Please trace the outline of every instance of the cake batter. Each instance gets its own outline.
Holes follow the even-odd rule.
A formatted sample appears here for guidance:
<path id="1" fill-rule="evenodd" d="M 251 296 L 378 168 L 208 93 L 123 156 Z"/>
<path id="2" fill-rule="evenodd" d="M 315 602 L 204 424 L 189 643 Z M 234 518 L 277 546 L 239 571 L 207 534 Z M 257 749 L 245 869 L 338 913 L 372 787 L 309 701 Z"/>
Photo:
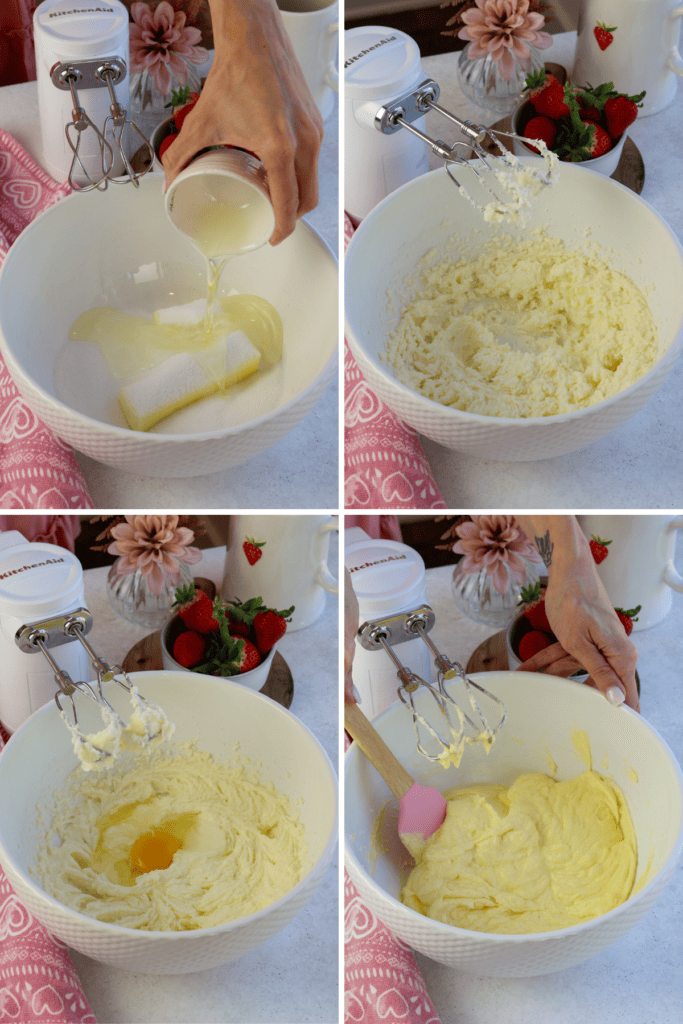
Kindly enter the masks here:
<path id="1" fill-rule="evenodd" d="M 637 860 L 635 832 L 625 799 L 618 785 L 590 770 L 573 779 L 559 783 L 539 772 L 519 777 L 511 787 L 483 785 L 447 791 L 448 808 L 444 824 L 427 843 L 402 892 L 401 899 L 409 907 L 436 920 L 474 931 L 516 934 L 550 931 L 574 925 L 605 913 L 627 900 L 634 886 Z"/>
<path id="2" fill-rule="evenodd" d="M 145 930 L 178 931 L 210 927 L 249 915 L 279 899 L 301 880 L 306 852 L 304 829 L 288 798 L 242 764 L 225 765 L 188 744 L 158 749 L 149 756 L 128 754 L 118 758 L 112 771 L 84 775 L 79 767 L 57 795 L 52 824 L 32 871 L 48 893 L 70 908 L 99 920 Z"/>
<path id="3" fill-rule="evenodd" d="M 518 238 L 497 234 L 468 255 L 433 263 L 415 275 L 414 298 L 406 304 L 384 354 L 398 381 L 430 399 L 464 411 L 489 416 L 519 418 L 558 415 L 595 404 L 633 384 L 653 366 L 659 356 L 656 325 L 644 295 L 628 277 L 611 267 L 593 252 L 573 248 L 537 229 Z"/>

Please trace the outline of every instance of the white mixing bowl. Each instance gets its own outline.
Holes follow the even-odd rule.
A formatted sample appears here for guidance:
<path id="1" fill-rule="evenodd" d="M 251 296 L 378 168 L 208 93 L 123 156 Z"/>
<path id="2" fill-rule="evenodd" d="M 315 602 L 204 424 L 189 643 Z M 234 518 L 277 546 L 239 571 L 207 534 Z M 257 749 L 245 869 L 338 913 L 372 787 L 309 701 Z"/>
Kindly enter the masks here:
<path id="1" fill-rule="evenodd" d="M 561 163 L 558 182 L 535 197 L 527 229 L 492 225 L 459 193 L 443 167 L 410 181 L 382 201 L 359 226 L 347 250 L 345 278 L 346 333 L 355 357 L 371 389 L 408 425 L 446 447 L 488 459 L 527 461 L 543 459 L 580 449 L 614 430 L 641 409 L 661 385 L 677 359 L 683 343 L 683 249 L 669 227 L 648 203 L 620 183 L 578 165 Z M 590 239 L 608 248 L 611 264 L 628 275 L 641 289 L 652 286 L 647 296 L 659 333 L 659 360 L 641 379 L 618 394 L 588 408 L 556 416 L 517 419 L 476 415 L 445 406 L 420 395 L 399 382 L 380 356 L 399 318 L 401 303 L 390 303 L 388 291 L 406 301 L 412 296 L 401 285 L 427 251 L 455 236 L 470 244 L 476 231 L 483 240 L 503 230 L 514 235 L 546 225 L 549 234 L 577 247 L 585 242 L 584 231 L 590 227 Z M 455 176 L 475 194 L 471 172 L 465 168 Z M 482 188 L 475 195 L 484 202 L 491 199 Z M 522 163 L 538 162 L 539 158 L 524 157 Z"/>
<path id="2" fill-rule="evenodd" d="M 438 962 L 483 976 L 524 977 L 548 973 L 575 965 L 602 951 L 630 930 L 649 910 L 662 893 L 673 874 L 683 846 L 683 775 L 670 749 L 650 725 L 628 707 L 613 708 L 597 691 L 580 683 L 533 673 L 489 672 L 471 676 L 504 701 L 509 718 L 487 754 L 479 744 L 466 748 L 460 767 L 445 770 L 417 754 L 411 716 L 399 701 L 372 722 L 384 740 L 417 782 L 443 789 L 477 783 L 511 785 L 520 774 L 536 771 L 552 775 L 551 756 L 557 764 L 557 780 L 571 779 L 587 769 L 573 743 L 572 732 L 578 729 L 588 734 L 594 770 L 610 776 L 623 790 L 631 812 L 638 844 L 637 891 L 624 904 L 593 920 L 561 930 L 529 935 L 502 935 L 470 931 L 434 921 L 404 906 L 397 897 L 411 863 L 396 835 L 396 817 L 386 852 L 380 852 L 372 837 L 373 823 L 392 794 L 354 743 L 347 753 L 345 771 L 345 844 L 347 869 L 364 902 L 397 937 Z M 417 699 L 419 710 L 433 718 L 435 708 L 428 694 Z"/>
<path id="3" fill-rule="evenodd" d="M 231 261 L 223 272 L 221 290 L 224 295 L 232 289 L 264 297 L 274 305 L 284 321 L 283 362 L 230 389 L 230 402 L 216 395 L 181 410 L 146 432 L 131 431 L 126 425 L 116 398 L 123 382 L 111 378 L 98 345 L 69 341 L 68 333 L 75 320 L 90 307 L 109 305 L 151 317 L 153 310 L 206 296 L 206 272 L 203 257 L 171 224 L 164 210 L 161 173 L 149 173 L 138 187 L 110 187 L 105 193 L 71 194 L 37 217 L 12 246 L 0 272 L 0 345 L 16 385 L 32 409 L 57 435 L 87 455 L 103 463 L 150 476 L 188 477 L 213 472 L 244 462 L 278 442 L 307 416 L 333 378 L 338 344 L 338 267 L 334 256 L 317 231 L 300 220 L 292 236 L 276 247 L 268 245 Z"/>
<path id="4" fill-rule="evenodd" d="M 234 744 L 239 743 L 239 755 L 259 764 L 261 773 L 298 806 L 308 845 L 306 872 L 301 882 L 276 902 L 247 917 L 215 927 L 182 932 L 143 931 L 101 922 L 68 908 L 43 891 L 28 869 L 34 860 L 36 845 L 45 841 L 45 830 L 38 825 L 38 807 L 43 811 L 47 822 L 53 795 L 77 764 L 69 735 L 52 702 L 34 713 L 12 737 L 0 757 L 0 789 L 3 805 L 0 821 L 0 861 L 19 899 L 52 934 L 80 952 L 106 964 L 139 973 L 176 974 L 200 971 L 228 962 L 256 948 L 280 931 L 306 904 L 321 881 L 336 846 L 337 816 L 337 790 L 335 773 L 320 743 L 294 715 L 272 700 L 226 680 L 177 672 L 136 672 L 134 681 L 144 696 L 162 706 L 176 726 L 175 738 L 182 742 L 198 737 L 198 748 L 226 761 L 234 759 Z M 102 726 L 94 704 L 77 695 L 79 714 L 86 728 Z M 105 685 L 108 698 L 127 718 L 131 706 L 124 691 L 114 683 Z"/>

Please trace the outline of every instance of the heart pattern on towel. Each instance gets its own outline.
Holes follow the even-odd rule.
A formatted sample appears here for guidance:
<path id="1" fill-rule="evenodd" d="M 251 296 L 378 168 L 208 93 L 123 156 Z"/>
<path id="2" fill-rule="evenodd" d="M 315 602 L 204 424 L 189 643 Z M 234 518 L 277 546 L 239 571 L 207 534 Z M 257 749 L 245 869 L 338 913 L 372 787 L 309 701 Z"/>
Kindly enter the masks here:
<path id="1" fill-rule="evenodd" d="M 357 1024 L 394 1024 L 398 1022 L 430 1024 L 440 1024 L 438 1015 L 428 996 L 423 979 L 410 947 L 391 933 L 387 927 L 363 904 L 360 896 L 346 871 L 344 888 L 345 906 L 345 963 L 344 982 L 345 1021 Z"/>
<path id="2" fill-rule="evenodd" d="M 394 502 L 399 502 L 405 505 L 411 502 L 415 494 L 414 488 L 403 472 L 395 472 L 386 478 L 382 486 L 382 495 L 388 505 L 394 507 Z"/>
<path id="3" fill-rule="evenodd" d="M 29 209 L 38 205 L 42 194 L 41 185 L 35 182 L 19 179 L 4 182 L 2 189 L 3 194 L 9 198 L 17 208 Z"/>

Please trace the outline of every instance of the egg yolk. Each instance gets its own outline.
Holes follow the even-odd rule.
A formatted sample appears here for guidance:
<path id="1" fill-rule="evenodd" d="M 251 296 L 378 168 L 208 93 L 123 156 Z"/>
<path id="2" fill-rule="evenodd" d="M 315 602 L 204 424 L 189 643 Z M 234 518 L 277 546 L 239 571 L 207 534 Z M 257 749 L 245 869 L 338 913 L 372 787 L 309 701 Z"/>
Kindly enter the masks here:
<path id="1" fill-rule="evenodd" d="M 162 830 L 156 830 L 139 837 L 131 847 L 130 856 L 131 870 L 135 875 L 168 868 L 172 862 L 174 855 L 182 845 L 176 837 Z"/>

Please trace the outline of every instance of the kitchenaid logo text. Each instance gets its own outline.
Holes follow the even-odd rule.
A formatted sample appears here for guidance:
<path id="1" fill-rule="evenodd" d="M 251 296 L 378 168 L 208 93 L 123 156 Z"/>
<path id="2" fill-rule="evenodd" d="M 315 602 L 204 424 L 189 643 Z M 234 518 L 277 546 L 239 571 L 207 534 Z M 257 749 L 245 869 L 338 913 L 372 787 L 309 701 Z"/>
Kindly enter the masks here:
<path id="1" fill-rule="evenodd" d="M 349 572 L 352 573 L 368 567 L 396 560 L 405 560 L 407 556 L 405 554 L 401 555 L 396 555 L 370 562 L 350 568 Z"/>
<path id="2" fill-rule="evenodd" d="M 16 574 L 49 564 L 54 564 L 64 562 L 65 558 L 55 558 L 53 559 L 48 559 L 42 562 L 31 564 L 33 565 L 25 565 L 14 570 L 0 574 L 0 581 Z"/>
<path id="3" fill-rule="evenodd" d="M 77 8 L 66 10 L 53 11 L 49 13 L 48 17 L 52 18 L 64 15 L 95 12 L 114 13 L 114 9 L 109 7 L 99 6 L 83 8 Z"/>
<path id="4" fill-rule="evenodd" d="M 363 56 L 369 53 L 375 49 L 389 42 L 396 40 L 397 36 L 391 36 L 383 39 L 372 46 L 359 52 L 358 54 L 354 55 L 345 61 L 345 69 L 358 60 Z"/>

